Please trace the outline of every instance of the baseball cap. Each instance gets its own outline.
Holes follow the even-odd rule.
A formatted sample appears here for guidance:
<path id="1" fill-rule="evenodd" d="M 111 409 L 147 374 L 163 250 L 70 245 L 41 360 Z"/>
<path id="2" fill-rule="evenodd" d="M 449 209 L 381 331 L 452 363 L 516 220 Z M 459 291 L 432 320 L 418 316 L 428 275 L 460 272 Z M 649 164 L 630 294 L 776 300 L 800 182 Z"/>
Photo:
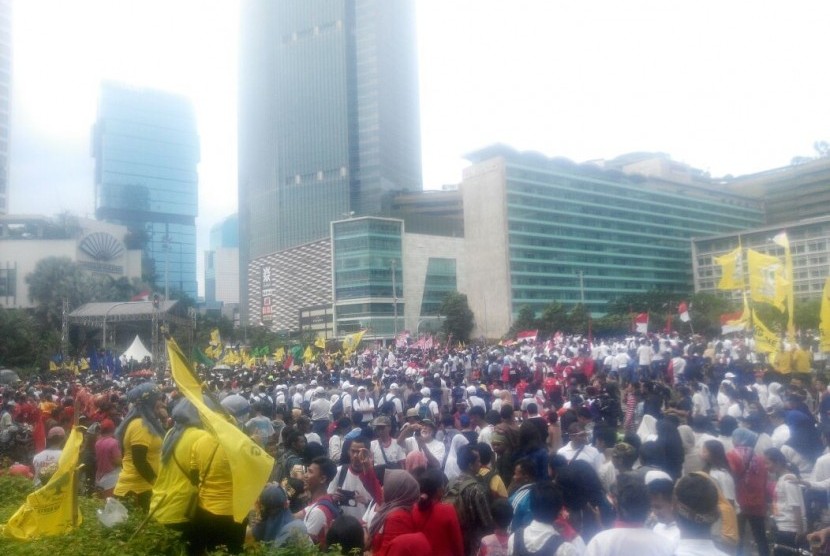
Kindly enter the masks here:
<path id="1" fill-rule="evenodd" d="M 417 408 L 411 408 L 406 411 L 406 416 L 407 418 L 414 417 L 419 417 L 419 413 Z"/>
<path id="2" fill-rule="evenodd" d="M 429 397 L 430 395 L 430 389 L 426 387 L 425 387 L 421 389 L 420 394 L 425 397 Z"/>
<path id="3" fill-rule="evenodd" d="M 391 426 L 391 420 L 386 416 L 379 416 L 374 419 L 371 423 L 371 427 L 386 426 Z"/>
<path id="4" fill-rule="evenodd" d="M 390 390 L 394 390 L 399 388 L 398 384 L 396 383 L 392 383 L 389 387 Z"/>

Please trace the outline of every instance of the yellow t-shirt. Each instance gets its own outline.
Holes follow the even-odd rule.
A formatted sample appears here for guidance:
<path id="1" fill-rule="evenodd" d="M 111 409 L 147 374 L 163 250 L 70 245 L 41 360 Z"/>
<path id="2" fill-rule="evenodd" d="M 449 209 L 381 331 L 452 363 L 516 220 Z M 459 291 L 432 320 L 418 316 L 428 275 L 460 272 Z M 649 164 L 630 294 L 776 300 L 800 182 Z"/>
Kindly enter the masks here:
<path id="1" fill-rule="evenodd" d="M 812 356 L 809 351 L 802 349 L 797 349 L 793 355 L 793 360 L 794 370 L 799 373 L 806 373 L 811 371 L 812 367 Z"/>
<path id="2" fill-rule="evenodd" d="M 150 505 L 150 511 L 158 522 L 164 524 L 186 523 L 189 519 L 188 513 L 193 495 L 198 492 L 198 487 L 191 483 L 189 475 L 192 447 L 197 440 L 208 433 L 201 429 L 190 427 L 185 430 L 179 439 L 173 453 L 168 461 L 161 463 L 159 474 L 153 488 L 153 494 Z"/>
<path id="3" fill-rule="evenodd" d="M 489 489 L 499 497 L 507 499 L 508 495 L 506 487 L 501 477 L 497 473 L 493 475 L 490 481 Z M 482 467 L 479 472 L 479 477 L 484 477 L 491 470 L 487 468 Z"/>
<path id="4" fill-rule="evenodd" d="M 227 456 L 223 448 L 212 435 L 204 435 L 195 442 L 191 451 L 191 469 L 198 471 L 200 479 L 199 500 L 199 506 L 214 515 L 233 515 L 233 486 L 231 470 Z"/>
<path id="5" fill-rule="evenodd" d="M 130 492 L 138 494 L 151 490 L 153 486 L 140 475 L 133 461 L 131 446 L 145 446 L 148 450 L 147 456 L 148 462 L 153 471 L 157 474 L 159 470 L 162 438 L 152 433 L 144 424 L 142 418 L 138 417 L 130 422 L 124 434 L 122 468 L 114 492 L 115 496 L 123 496 Z"/>

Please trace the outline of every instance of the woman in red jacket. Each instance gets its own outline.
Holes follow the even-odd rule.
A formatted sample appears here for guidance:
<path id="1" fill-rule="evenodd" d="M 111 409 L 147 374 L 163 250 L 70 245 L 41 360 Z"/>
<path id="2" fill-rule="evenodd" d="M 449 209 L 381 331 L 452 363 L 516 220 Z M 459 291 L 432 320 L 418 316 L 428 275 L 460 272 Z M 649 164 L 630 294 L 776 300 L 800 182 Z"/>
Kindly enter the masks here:
<path id="1" fill-rule="evenodd" d="M 464 556 L 464 547 L 461 529 L 455 508 L 452 504 L 440 503 L 444 493 L 444 476 L 438 469 L 428 469 L 419 474 L 420 497 L 412 510 L 412 518 L 417 531 L 424 532 L 431 546 L 430 554 L 434 556 Z"/>
<path id="2" fill-rule="evenodd" d="M 384 477 L 383 492 L 383 502 L 377 509 L 369 524 L 369 536 L 371 540 L 372 552 L 374 556 L 385 556 L 393 540 L 399 536 L 417 532 L 411 512 L 412 505 L 417 501 L 420 493 L 418 484 L 414 477 L 404 470 L 387 470 Z"/>
<path id="3" fill-rule="evenodd" d="M 737 518 L 738 530 L 740 537 L 738 549 L 738 554 L 742 553 L 746 538 L 744 529 L 748 521 L 760 556 L 767 556 L 769 552 L 765 528 L 765 524 L 767 512 L 766 505 L 766 496 L 767 466 L 763 458 L 755 453 L 754 449 L 758 438 L 757 434 L 748 429 L 738 428 L 733 431 L 732 437 L 734 448 L 726 455 L 734 478 L 736 495 L 736 500 L 740 509 Z"/>

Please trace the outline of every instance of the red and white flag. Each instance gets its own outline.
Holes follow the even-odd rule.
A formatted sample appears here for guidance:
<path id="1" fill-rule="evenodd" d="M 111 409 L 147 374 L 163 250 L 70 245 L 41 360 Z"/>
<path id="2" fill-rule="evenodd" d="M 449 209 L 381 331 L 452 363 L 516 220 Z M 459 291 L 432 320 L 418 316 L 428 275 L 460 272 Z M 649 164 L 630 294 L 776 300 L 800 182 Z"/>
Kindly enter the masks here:
<path id="1" fill-rule="evenodd" d="M 522 331 L 519 331 L 516 336 L 516 341 L 523 341 L 523 340 L 531 342 L 535 342 L 538 336 L 538 330 L 526 330 Z"/>
<path id="2" fill-rule="evenodd" d="M 678 309 L 679 317 L 682 322 L 688 322 L 691 320 L 689 312 L 689 308 L 686 302 L 684 301 L 679 304 Z"/>
<path id="3" fill-rule="evenodd" d="M 131 298 L 131 301 L 149 301 L 150 299 L 151 292 L 148 290 L 144 290 L 139 293 Z"/>
<path id="4" fill-rule="evenodd" d="M 648 313 L 641 313 L 636 315 L 634 320 L 635 326 L 635 331 L 638 333 L 642 333 L 644 334 L 648 332 L 649 317 Z"/>

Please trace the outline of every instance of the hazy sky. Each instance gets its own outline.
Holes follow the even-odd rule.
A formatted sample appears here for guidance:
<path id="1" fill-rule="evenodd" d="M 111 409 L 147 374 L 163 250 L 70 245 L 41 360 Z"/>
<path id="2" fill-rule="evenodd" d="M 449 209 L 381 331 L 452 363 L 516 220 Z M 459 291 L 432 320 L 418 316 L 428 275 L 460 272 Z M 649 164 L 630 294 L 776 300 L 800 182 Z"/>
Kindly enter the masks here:
<path id="1" fill-rule="evenodd" d="M 463 154 L 496 141 L 578 161 L 613 157 L 630 151 L 659 151 L 716 175 L 749 173 L 788 164 L 793 155 L 811 155 L 814 140 L 830 139 L 830 79 L 826 71 L 830 4 L 821 0 L 797 2 L 582 0 L 418 0 L 423 169 L 426 189 L 460 181 Z M 190 97 L 196 109 L 201 141 L 198 251 L 206 249 L 210 225 L 236 211 L 236 86 L 238 0 L 14 0 L 14 52 L 11 147 L 11 212 L 50 214 L 66 210 L 83 215 L 94 213 L 90 131 L 95 118 L 99 83 L 105 79 L 179 92 Z"/>

